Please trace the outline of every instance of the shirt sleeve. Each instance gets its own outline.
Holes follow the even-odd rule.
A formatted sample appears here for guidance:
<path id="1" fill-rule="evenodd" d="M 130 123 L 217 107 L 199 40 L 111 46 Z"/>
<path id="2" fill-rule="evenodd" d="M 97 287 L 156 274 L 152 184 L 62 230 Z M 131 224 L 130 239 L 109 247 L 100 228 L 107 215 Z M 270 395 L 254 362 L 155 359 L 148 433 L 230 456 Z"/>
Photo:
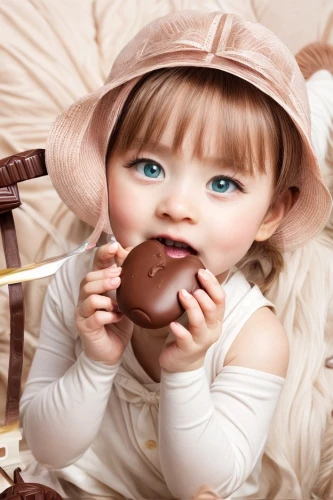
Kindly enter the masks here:
<path id="1" fill-rule="evenodd" d="M 284 378 L 268 373 L 243 367 L 228 366 L 223 368 L 210 387 L 203 367 L 194 371 L 183 373 L 172 373 L 162 372 L 159 424 L 159 440 L 161 467 L 168 486 L 175 498 L 190 499 L 201 485 L 207 484 L 224 499 L 238 489 L 250 474 L 263 451 L 274 411 L 284 382 Z"/>
<path id="2" fill-rule="evenodd" d="M 35 459 L 50 468 L 62 468 L 76 461 L 90 446 L 100 427 L 112 386 L 113 380 L 119 365 L 111 366 L 89 359 L 83 351 L 76 360 L 75 348 L 76 336 L 66 318 L 74 318 L 74 309 L 78 292 L 69 279 L 77 267 L 77 263 L 71 263 L 72 268 L 67 267 L 59 270 L 49 287 L 45 299 L 41 327 L 40 339 L 21 401 L 20 409 L 24 435 Z"/>

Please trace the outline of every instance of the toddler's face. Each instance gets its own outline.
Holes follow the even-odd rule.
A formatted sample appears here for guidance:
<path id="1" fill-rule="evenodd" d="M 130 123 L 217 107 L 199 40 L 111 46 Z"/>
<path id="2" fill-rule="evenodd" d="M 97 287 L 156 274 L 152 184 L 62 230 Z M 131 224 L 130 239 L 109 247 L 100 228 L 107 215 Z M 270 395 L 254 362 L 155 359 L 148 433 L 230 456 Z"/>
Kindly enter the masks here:
<path id="1" fill-rule="evenodd" d="M 214 158 L 213 147 L 208 147 L 209 155 L 200 159 L 192 155 L 191 134 L 186 135 L 182 149 L 179 153 L 172 151 L 172 128 L 168 125 L 159 143 L 146 145 L 138 151 L 138 145 L 134 143 L 128 150 L 120 152 L 115 148 L 109 162 L 108 171 L 109 207 L 111 227 L 116 238 L 123 247 L 135 246 L 146 240 L 160 238 L 166 244 L 166 239 L 187 244 L 190 248 L 171 247 L 167 252 L 178 259 L 191 252 L 196 254 L 210 271 L 223 280 L 227 271 L 241 260 L 254 241 L 271 202 L 273 190 L 273 174 L 269 168 L 267 174 L 256 173 L 252 176 L 230 167 L 224 158 Z"/>

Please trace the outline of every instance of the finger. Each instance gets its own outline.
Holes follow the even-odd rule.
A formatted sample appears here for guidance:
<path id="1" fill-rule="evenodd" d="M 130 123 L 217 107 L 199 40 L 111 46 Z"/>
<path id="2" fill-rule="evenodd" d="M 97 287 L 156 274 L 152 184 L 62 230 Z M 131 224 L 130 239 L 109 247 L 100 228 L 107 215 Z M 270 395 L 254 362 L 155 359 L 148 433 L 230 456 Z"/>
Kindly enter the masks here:
<path id="1" fill-rule="evenodd" d="M 114 242 L 103 245 L 97 249 L 94 257 L 93 270 L 100 270 L 109 267 L 114 261 L 114 257 L 117 251 L 119 246 L 118 242 Z"/>
<path id="2" fill-rule="evenodd" d="M 123 263 L 129 253 L 132 249 L 134 247 L 127 247 L 125 250 L 118 242 L 118 248 L 115 255 L 115 259 L 114 259 L 117 265 L 118 266 L 122 266 Z"/>
<path id="3" fill-rule="evenodd" d="M 121 271 L 121 267 L 116 266 L 116 264 L 113 264 L 112 266 L 102 270 L 96 271 L 92 271 L 88 273 L 87 274 L 82 282 L 83 285 L 88 282 L 89 282 L 110 278 L 112 278 L 120 275 Z"/>
<path id="4" fill-rule="evenodd" d="M 223 314 L 225 303 L 225 293 L 221 285 L 213 274 L 209 270 L 205 269 L 200 269 L 198 272 L 198 277 L 200 281 L 206 292 L 215 304 L 217 306 L 219 314 Z"/>
<path id="5" fill-rule="evenodd" d="M 193 339 L 191 334 L 184 326 L 177 322 L 173 322 L 170 324 L 170 328 L 176 339 L 176 343 L 180 349 L 188 349 L 192 347 L 193 345 Z"/>
<path id="6" fill-rule="evenodd" d="M 83 318 L 87 318 L 94 314 L 98 310 L 104 310 L 110 312 L 112 312 L 114 308 L 113 305 L 112 300 L 108 297 L 100 295 L 91 295 L 81 302 L 77 309 L 77 313 L 78 317 Z"/>
<path id="7" fill-rule="evenodd" d="M 184 289 L 182 289 L 179 294 L 179 299 L 187 314 L 189 322 L 189 328 L 193 337 L 199 337 L 201 332 L 202 332 L 206 329 L 206 325 L 205 318 L 200 306 L 195 298 Z"/>
<path id="8" fill-rule="evenodd" d="M 219 309 L 213 301 L 205 291 L 201 289 L 197 289 L 193 294 L 194 297 L 197 301 L 203 313 L 207 326 L 213 326 L 216 322 L 216 321 L 221 319 L 221 313 Z"/>
<path id="9" fill-rule="evenodd" d="M 120 313 L 99 310 L 87 318 L 82 319 L 80 326 L 81 333 L 87 333 L 91 334 L 92 332 L 100 330 L 102 327 L 112 323 L 114 323 L 120 320 L 122 316 Z"/>
<path id="10" fill-rule="evenodd" d="M 90 282 L 88 282 L 81 288 L 79 296 L 79 302 L 84 300 L 91 295 L 96 294 L 101 295 L 118 288 L 120 283 L 120 278 L 117 276 L 114 277 Z"/>
<path id="11" fill-rule="evenodd" d="M 80 285 L 80 289 L 81 289 L 88 283 L 105 279 L 111 279 L 117 277 L 119 277 L 121 273 L 121 268 L 116 266 L 115 263 L 114 265 L 106 269 L 101 270 L 97 271 L 92 271 L 88 273 L 87 274 L 81 282 Z"/>

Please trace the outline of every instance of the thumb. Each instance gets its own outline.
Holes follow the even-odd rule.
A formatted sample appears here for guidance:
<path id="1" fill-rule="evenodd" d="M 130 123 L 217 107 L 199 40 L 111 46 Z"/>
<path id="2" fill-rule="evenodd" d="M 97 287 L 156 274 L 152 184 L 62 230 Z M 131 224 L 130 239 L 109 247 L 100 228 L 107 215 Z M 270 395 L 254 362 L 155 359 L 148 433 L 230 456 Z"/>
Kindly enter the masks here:
<path id="1" fill-rule="evenodd" d="M 114 258 L 116 253 L 118 249 L 119 244 L 116 242 L 112 243 L 108 243 L 97 248 L 94 258 L 93 267 L 94 271 L 98 270 L 102 270 L 111 266 L 115 262 Z"/>

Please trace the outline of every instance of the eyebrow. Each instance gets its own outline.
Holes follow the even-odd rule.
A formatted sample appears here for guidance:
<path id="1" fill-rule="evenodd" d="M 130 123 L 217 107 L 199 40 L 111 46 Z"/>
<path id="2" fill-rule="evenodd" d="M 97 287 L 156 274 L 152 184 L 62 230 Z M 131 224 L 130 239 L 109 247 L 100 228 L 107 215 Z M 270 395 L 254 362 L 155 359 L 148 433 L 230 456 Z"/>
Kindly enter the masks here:
<path id="1" fill-rule="evenodd" d="M 141 149 L 147 148 L 153 153 L 164 155 L 180 156 L 173 150 L 172 146 L 161 143 L 149 142 L 149 141 L 144 143 L 142 139 L 137 138 L 132 141 L 130 148 L 133 149 Z M 214 166 L 221 167 L 227 167 L 231 169 L 236 172 L 240 172 L 244 173 L 244 166 L 234 160 L 221 157 L 200 157 L 201 160 Z"/>

